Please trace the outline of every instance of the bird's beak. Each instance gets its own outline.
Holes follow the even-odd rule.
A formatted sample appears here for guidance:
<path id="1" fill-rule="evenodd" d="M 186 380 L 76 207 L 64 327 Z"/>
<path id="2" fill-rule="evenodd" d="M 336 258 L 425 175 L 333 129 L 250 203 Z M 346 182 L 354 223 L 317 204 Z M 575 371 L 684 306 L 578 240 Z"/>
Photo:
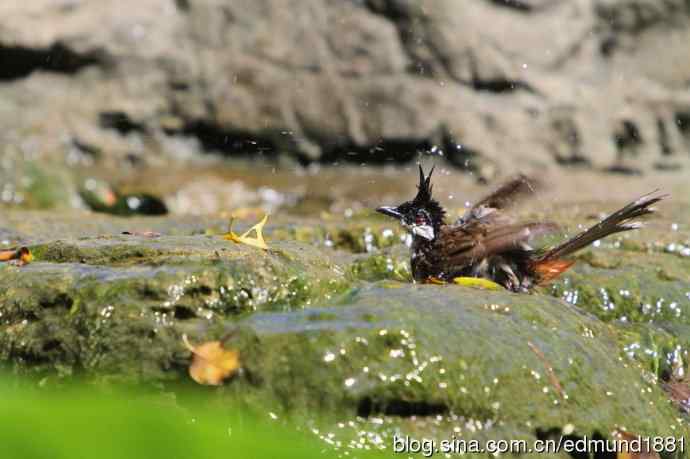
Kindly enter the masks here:
<path id="1" fill-rule="evenodd" d="M 402 220 L 402 214 L 395 209 L 397 208 L 384 206 L 385 207 L 380 207 L 376 209 L 376 211 L 385 215 L 395 218 L 399 220 Z"/>

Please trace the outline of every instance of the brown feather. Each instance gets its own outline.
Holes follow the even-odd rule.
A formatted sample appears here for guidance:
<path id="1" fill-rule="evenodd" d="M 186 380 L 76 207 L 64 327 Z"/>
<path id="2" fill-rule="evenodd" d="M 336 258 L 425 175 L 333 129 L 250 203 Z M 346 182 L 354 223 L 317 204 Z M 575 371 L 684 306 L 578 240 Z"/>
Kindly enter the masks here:
<path id="1" fill-rule="evenodd" d="M 486 232 L 468 232 L 462 227 L 445 226 L 441 228 L 441 234 L 436 240 L 435 252 L 444 254 L 444 265 L 449 266 L 467 266 L 487 257 L 513 251 L 519 249 L 535 237 L 552 233 L 558 230 L 558 226 L 553 223 L 548 222 L 542 223 L 515 224 L 496 228 L 486 228 Z"/>
<path id="2" fill-rule="evenodd" d="M 613 234 L 637 229 L 641 227 L 640 223 L 630 221 L 633 219 L 653 213 L 656 210 L 651 206 L 656 203 L 667 197 L 667 195 L 659 195 L 657 190 L 639 198 L 613 213 L 600 222 L 554 248 L 544 253 L 537 261 L 556 260 L 573 253 L 606 236 Z"/>
<path id="3" fill-rule="evenodd" d="M 543 186 L 539 181 L 533 178 L 521 174 L 509 180 L 494 191 L 474 204 L 473 208 L 484 207 L 499 209 L 505 209 L 510 207 L 516 203 L 521 199 L 532 196 Z"/>
<path id="4" fill-rule="evenodd" d="M 571 267 L 576 262 L 571 260 L 556 259 L 554 260 L 550 260 L 538 261 L 530 266 L 537 275 L 537 284 L 541 285 L 550 281 L 556 278 Z"/>

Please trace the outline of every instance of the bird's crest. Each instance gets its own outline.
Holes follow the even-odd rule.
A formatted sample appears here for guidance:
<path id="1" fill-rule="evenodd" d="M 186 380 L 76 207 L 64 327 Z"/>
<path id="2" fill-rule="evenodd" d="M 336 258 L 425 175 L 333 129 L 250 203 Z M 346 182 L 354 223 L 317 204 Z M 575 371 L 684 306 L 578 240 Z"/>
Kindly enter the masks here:
<path id="1" fill-rule="evenodd" d="M 425 176 L 423 169 L 419 164 L 419 181 L 417 194 L 412 202 L 414 206 L 426 208 L 434 218 L 436 223 L 442 223 L 445 216 L 445 211 L 438 202 L 432 196 L 432 189 L 431 178 L 435 166 L 432 167 L 428 175 Z"/>
<path id="2" fill-rule="evenodd" d="M 434 167 L 433 165 L 428 175 L 429 176 L 425 176 L 423 169 L 421 165 L 419 165 L 419 177 L 418 192 L 416 196 L 413 201 L 416 203 L 423 204 L 427 203 L 432 200 L 432 190 L 431 177 L 433 173 L 435 165 Z"/>

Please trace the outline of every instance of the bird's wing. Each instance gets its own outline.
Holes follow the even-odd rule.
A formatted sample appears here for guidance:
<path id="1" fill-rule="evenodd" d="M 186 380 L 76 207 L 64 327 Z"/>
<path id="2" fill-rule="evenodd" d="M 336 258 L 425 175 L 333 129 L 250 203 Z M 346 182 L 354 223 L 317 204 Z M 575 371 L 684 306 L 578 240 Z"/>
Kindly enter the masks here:
<path id="1" fill-rule="evenodd" d="M 473 208 L 481 206 L 498 209 L 505 209 L 522 199 L 533 196 L 542 185 L 537 179 L 521 174 L 512 178 L 491 193 L 474 204 Z"/>
<path id="2" fill-rule="evenodd" d="M 459 225 L 470 223 L 474 220 L 481 220 L 496 214 L 502 214 L 498 211 L 506 209 L 523 199 L 533 196 L 542 186 L 538 180 L 522 174 L 512 178 L 488 195 L 481 199 L 465 212 L 466 213 L 455 223 Z M 502 218 L 509 219 L 509 217 L 502 215 Z"/>
<path id="3" fill-rule="evenodd" d="M 438 253 L 443 254 L 446 265 L 450 268 L 464 267 L 478 262 L 487 257 L 508 252 L 532 250 L 527 244 L 534 238 L 558 231 L 558 227 L 555 223 L 547 222 L 533 222 L 535 223 L 515 224 L 489 228 L 484 232 L 468 232 L 464 226 L 446 226 L 441 229 L 441 234 L 436 240 Z"/>

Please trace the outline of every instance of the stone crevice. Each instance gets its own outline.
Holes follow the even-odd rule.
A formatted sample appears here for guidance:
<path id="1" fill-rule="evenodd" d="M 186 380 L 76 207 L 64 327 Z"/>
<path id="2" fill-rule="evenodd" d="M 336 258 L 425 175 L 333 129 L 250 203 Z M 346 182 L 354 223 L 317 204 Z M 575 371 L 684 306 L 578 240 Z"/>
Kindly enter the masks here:
<path id="1" fill-rule="evenodd" d="M 45 71 L 72 75 L 87 67 L 94 66 L 104 66 L 108 60 L 102 51 L 77 52 L 58 42 L 46 48 L 32 48 L 19 45 L 9 45 L 0 43 L 0 82 L 16 80 L 27 77 L 36 71 Z"/>

